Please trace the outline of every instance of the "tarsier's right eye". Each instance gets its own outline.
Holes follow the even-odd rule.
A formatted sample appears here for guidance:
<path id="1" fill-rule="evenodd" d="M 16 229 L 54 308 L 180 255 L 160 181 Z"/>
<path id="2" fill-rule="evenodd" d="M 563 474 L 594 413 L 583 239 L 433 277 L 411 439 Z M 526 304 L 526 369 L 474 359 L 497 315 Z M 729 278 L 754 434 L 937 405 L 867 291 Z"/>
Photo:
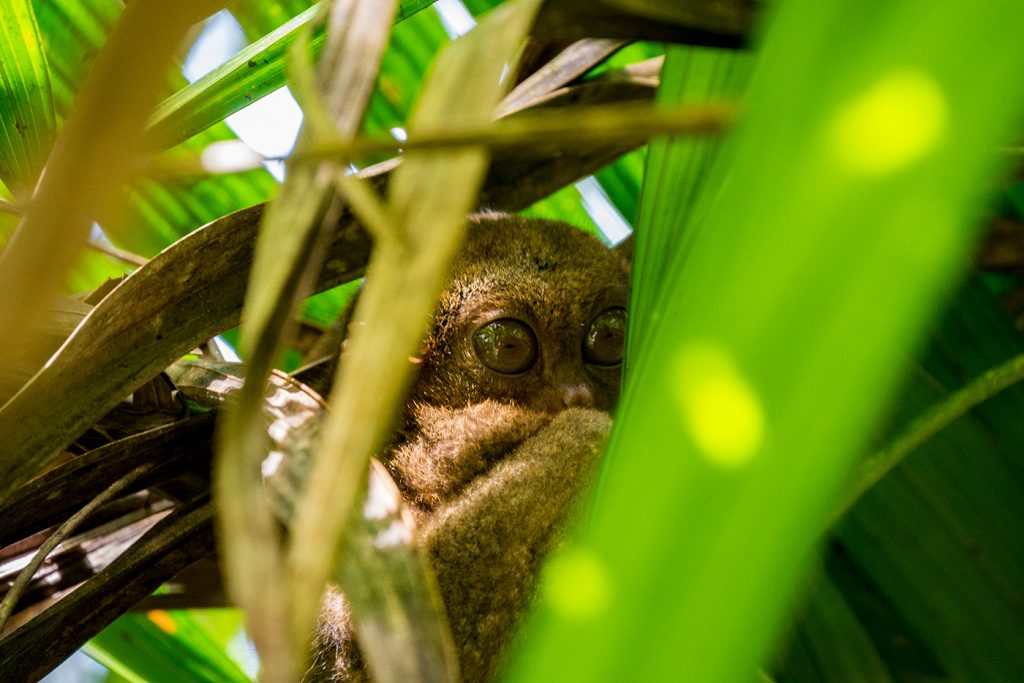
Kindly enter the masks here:
<path id="1" fill-rule="evenodd" d="M 622 360 L 625 337 L 626 317 L 626 309 L 619 307 L 612 307 L 598 314 L 592 322 L 584 338 L 583 355 L 587 362 L 600 366 L 614 366 L 619 364 Z"/>
<path id="2" fill-rule="evenodd" d="M 479 328 L 473 335 L 473 346 L 478 357 L 485 366 L 498 373 L 512 375 L 524 372 L 534 365 L 537 357 L 537 340 L 531 328 L 524 322 L 511 318 L 502 318 L 488 323 Z"/>

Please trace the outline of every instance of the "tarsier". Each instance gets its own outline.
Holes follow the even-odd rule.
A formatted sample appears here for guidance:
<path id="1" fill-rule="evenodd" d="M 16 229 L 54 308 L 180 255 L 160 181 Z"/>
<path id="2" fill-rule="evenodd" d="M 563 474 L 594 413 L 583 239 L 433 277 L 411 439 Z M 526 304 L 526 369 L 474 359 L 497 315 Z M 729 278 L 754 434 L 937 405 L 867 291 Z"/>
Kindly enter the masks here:
<path id="1" fill-rule="evenodd" d="M 435 570 L 465 681 L 485 681 L 499 671 L 501 655 L 534 589 L 536 574 L 580 490 L 587 485 L 611 422 L 608 415 L 619 395 L 629 275 L 625 263 L 596 239 L 564 223 L 485 213 L 471 219 L 465 247 L 454 264 L 451 282 L 441 297 L 432 331 L 424 343 L 419 371 L 394 444 L 383 459 L 416 516 L 422 540 Z M 369 680 L 369 676 L 353 642 L 352 629 L 342 601 L 329 595 L 323 612 L 309 680 Z"/>

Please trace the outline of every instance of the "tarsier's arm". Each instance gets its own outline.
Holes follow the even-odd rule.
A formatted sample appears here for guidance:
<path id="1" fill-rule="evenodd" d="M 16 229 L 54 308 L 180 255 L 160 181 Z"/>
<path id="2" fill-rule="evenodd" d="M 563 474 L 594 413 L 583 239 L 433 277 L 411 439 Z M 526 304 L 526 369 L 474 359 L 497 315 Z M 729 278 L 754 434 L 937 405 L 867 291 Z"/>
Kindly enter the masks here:
<path id="1" fill-rule="evenodd" d="M 593 409 L 570 409 L 553 416 L 505 404 L 487 402 L 461 409 L 419 409 L 420 437 L 396 450 L 389 463 L 411 504 L 418 506 L 422 538 L 434 567 L 466 681 L 483 681 L 492 676 L 519 617 L 533 593 L 536 573 L 580 491 L 586 487 L 610 426 L 609 415 Z M 336 662 L 314 674 L 316 680 L 365 680 L 365 672 L 353 649 L 347 615 L 337 593 L 332 593 L 325 604 L 325 623 L 317 641 L 319 663 Z"/>

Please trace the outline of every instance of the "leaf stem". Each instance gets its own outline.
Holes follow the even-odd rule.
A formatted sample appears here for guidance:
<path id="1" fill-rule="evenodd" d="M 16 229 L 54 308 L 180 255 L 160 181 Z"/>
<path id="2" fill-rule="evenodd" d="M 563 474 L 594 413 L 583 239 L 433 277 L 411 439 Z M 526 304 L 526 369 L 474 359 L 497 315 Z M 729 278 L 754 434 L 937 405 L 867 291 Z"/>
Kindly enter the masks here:
<path id="1" fill-rule="evenodd" d="M 1024 353 L 1000 365 L 990 369 L 958 390 L 911 422 L 909 426 L 883 449 L 868 457 L 858 465 L 852 482 L 833 516 L 833 522 L 844 516 L 863 495 L 882 479 L 911 453 L 939 432 L 972 409 L 1000 392 L 1024 379 Z"/>

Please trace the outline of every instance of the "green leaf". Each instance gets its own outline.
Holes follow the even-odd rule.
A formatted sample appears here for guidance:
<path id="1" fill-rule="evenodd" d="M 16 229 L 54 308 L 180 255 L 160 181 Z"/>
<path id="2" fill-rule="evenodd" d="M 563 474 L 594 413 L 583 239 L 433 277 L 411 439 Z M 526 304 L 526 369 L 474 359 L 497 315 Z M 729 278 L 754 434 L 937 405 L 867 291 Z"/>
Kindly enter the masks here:
<path id="1" fill-rule="evenodd" d="M 679 140 L 657 139 L 649 146 L 644 177 L 645 190 L 641 195 L 635 215 L 640 227 L 636 234 L 634 269 L 651 273 L 647 277 L 634 279 L 627 360 L 627 368 L 632 364 L 638 344 L 636 337 L 654 315 L 660 292 L 647 289 L 660 287 L 673 259 L 679 264 L 685 257 L 687 246 L 714 198 L 714 193 L 704 189 L 719 187 L 728 171 L 725 162 L 719 162 L 715 176 L 711 176 L 722 142 L 718 138 L 684 138 Z M 679 46 L 668 49 L 657 101 L 668 104 L 686 104 L 718 99 L 736 99 L 743 94 L 755 61 L 752 54 L 717 49 Z M 658 222 L 670 221 L 678 227 L 674 230 L 647 228 Z"/>
<path id="2" fill-rule="evenodd" d="M 844 683 L 850 681 L 888 683 L 892 678 L 864 627 L 828 575 L 824 574 L 820 578 L 804 608 L 799 613 L 799 620 L 791 638 L 791 645 L 780 679 L 805 683 L 820 682 Z"/>
<path id="3" fill-rule="evenodd" d="M 319 9 L 319 4 L 315 4 L 245 47 L 219 67 L 167 98 L 154 112 L 147 135 L 157 145 L 168 146 L 178 143 L 287 84 L 285 58 L 297 35 L 311 26 Z M 314 60 L 320 55 L 326 35 L 321 28 L 313 33 L 311 44 Z M 430 3 L 421 1 L 403 3 L 403 12 L 396 21 L 411 16 Z M 426 60 L 418 60 L 421 69 Z"/>
<path id="4" fill-rule="evenodd" d="M 220 66 L 166 99 L 157 108 L 151 117 L 148 135 L 153 144 L 166 147 L 179 143 L 279 88 L 285 84 L 285 55 L 299 32 L 306 30 L 317 15 L 318 5 L 306 10 L 281 26 L 244 48 Z M 322 30 L 313 40 L 318 55 L 325 38 Z"/>
<path id="5" fill-rule="evenodd" d="M 172 611 L 155 610 L 142 614 L 131 614 L 121 617 L 88 642 L 87 650 L 94 658 L 120 675 L 154 683 L 178 683 L 182 681 L 217 681 L 246 683 L 251 680 L 226 653 L 227 641 L 217 635 L 198 617 L 186 611 Z M 236 618 L 236 632 L 242 627 Z"/>
<path id="6" fill-rule="evenodd" d="M 864 496 L 836 531 L 845 548 L 923 639 L 950 675 L 961 680 L 1012 680 L 1024 676 L 1024 657 L 1017 646 L 1024 637 L 1024 619 L 1013 606 L 1023 598 L 1016 578 L 1024 574 L 1024 542 L 1014 526 L 1005 523 L 1024 514 L 1024 462 L 1020 459 L 1022 436 L 1019 415 L 1024 402 L 1024 392 L 1019 385 L 999 393 L 935 435 Z M 975 277 L 961 290 L 949 312 L 944 316 L 919 368 L 894 406 L 892 433 L 900 434 L 913 420 L 977 374 L 1020 353 L 1022 344 L 993 297 Z"/>
<path id="7" fill-rule="evenodd" d="M 312 0 L 277 0 L 268 3 L 263 0 L 239 0 L 230 6 L 230 11 L 242 28 L 248 38 L 255 39 L 270 33 L 281 27 L 299 15 L 310 9 L 315 9 L 320 4 Z"/>
<path id="8" fill-rule="evenodd" d="M 635 322 L 633 358 L 594 512 L 573 552 L 589 558 L 576 585 L 604 608 L 588 620 L 558 610 L 558 595 L 549 594 L 513 668 L 512 680 L 679 680 L 747 680 L 772 645 L 835 494 L 893 391 L 904 357 L 918 340 L 970 246 L 974 193 L 992 179 L 995 161 L 989 151 L 1019 116 L 1024 85 L 1016 66 L 1024 56 L 1024 45 L 1012 37 L 1024 7 L 1009 1 L 929 13 L 929 3 L 906 0 L 864 13 L 861 3 L 784 2 L 769 26 L 740 127 L 729 145 L 729 181 L 706 187 L 717 195 L 712 206 L 666 261 L 672 266 L 647 283 L 651 253 L 636 274 L 648 307 Z M 685 225 L 659 212 L 642 216 L 641 229 L 675 232 Z M 685 177 L 666 175 L 647 178 L 675 192 L 687 192 Z M 891 549 L 911 543 L 910 533 L 900 532 Z M 946 544 L 946 553 L 963 552 L 956 544 Z"/>
<path id="9" fill-rule="evenodd" d="M 152 256 L 197 227 L 239 209 L 267 200 L 276 190 L 277 184 L 266 170 L 260 169 L 240 174 L 139 181 L 129 193 L 127 210 L 100 217 L 105 234 L 118 246 L 144 256 Z M 123 8 L 122 0 L 54 0 L 37 3 L 36 11 L 46 43 L 58 113 L 66 114 L 95 54 L 103 44 Z M 207 146 L 216 141 L 237 139 L 225 124 L 217 124 L 190 139 L 174 150 L 177 159 L 196 159 Z M 94 257 L 89 267 L 77 266 L 73 279 L 72 292 L 95 287 L 110 267 L 102 268 Z M 170 80 L 184 85 L 184 78 L 176 72 Z"/>
<path id="10" fill-rule="evenodd" d="M 29 190 L 34 184 L 55 136 L 56 122 L 48 69 L 39 30 L 30 0 L 9 0 L 0 7 L 0 83 L 3 87 L 4 97 L 0 99 L 0 181 L 16 192 Z"/>
<path id="11" fill-rule="evenodd" d="M 128 209 L 102 220 L 104 231 L 114 243 L 134 253 L 149 257 L 201 226 L 235 211 L 269 200 L 277 192 L 278 183 L 265 168 L 259 168 L 242 173 L 222 174 L 159 180 L 142 180 L 128 190 Z M 237 140 L 235 134 L 224 124 L 218 124 L 185 141 L 171 152 L 178 158 L 198 160 L 208 145 L 225 140 Z"/>

